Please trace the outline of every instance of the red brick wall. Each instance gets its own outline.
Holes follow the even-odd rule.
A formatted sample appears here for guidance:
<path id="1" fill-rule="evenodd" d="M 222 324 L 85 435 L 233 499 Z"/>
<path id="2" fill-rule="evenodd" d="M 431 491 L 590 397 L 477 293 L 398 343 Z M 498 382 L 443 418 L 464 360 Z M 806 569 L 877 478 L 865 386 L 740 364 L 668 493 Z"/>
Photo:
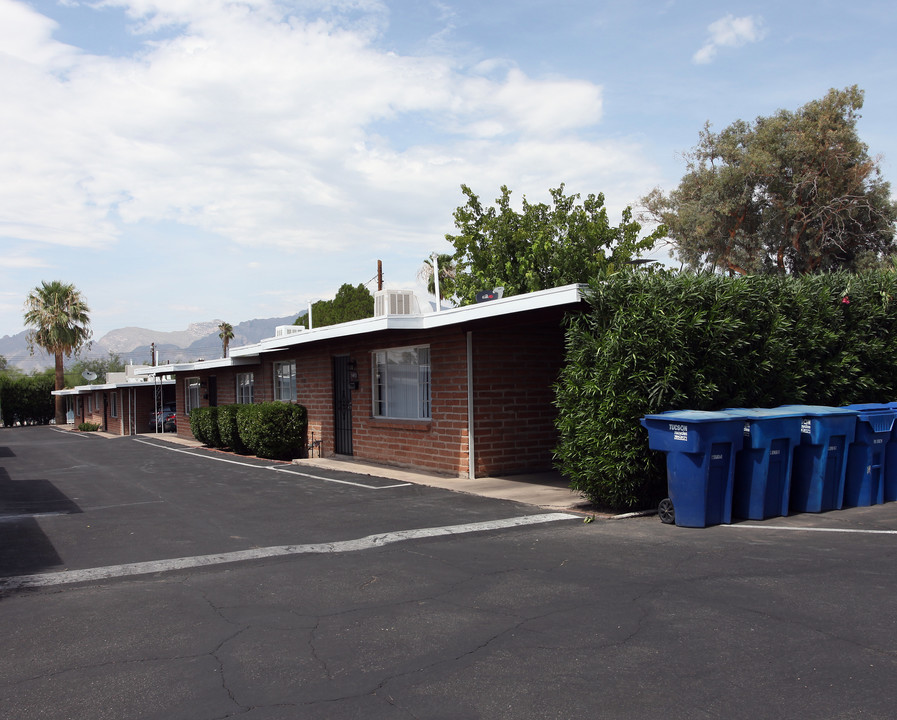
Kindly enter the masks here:
<path id="1" fill-rule="evenodd" d="M 192 437 L 185 415 L 185 378 L 196 376 L 207 383 L 209 374 L 217 375 L 219 406 L 235 400 L 235 377 L 238 372 L 254 372 L 254 402 L 273 400 L 273 363 L 295 359 L 297 367 L 297 401 L 308 409 L 309 435 L 323 442 L 323 455 L 334 454 L 333 357 L 347 355 L 356 363 L 360 387 L 352 392 L 352 446 L 354 457 L 389 464 L 414 467 L 461 477 L 468 476 L 467 340 L 466 329 L 451 327 L 441 331 L 383 333 L 317 343 L 265 355 L 258 365 L 177 374 L 178 435 Z M 475 471 L 478 476 L 549 470 L 556 439 L 552 386 L 558 375 L 563 358 L 562 312 L 556 311 L 514 325 L 497 321 L 468 328 L 473 332 L 475 435 Z M 428 420 L 390 420 L 373 417 L 371 356 L 375 350 L 424 345 L 430 346 L 432 418 Z"/>
<path id="2" fill-rule="evenodd" d="M 474 334 L 474 404 L 476 415 L 474 423 L 475 455 L 475 471 L 478 476 L 496 475 L 549 470 L 552 466 L 552 453 L 558 437 L 553 423 L 556 415 L 552 385 L 557 378 L 564 357 L 563 330 L 558 326 L 532 327 L 525 333 L 496 330 Z"/>

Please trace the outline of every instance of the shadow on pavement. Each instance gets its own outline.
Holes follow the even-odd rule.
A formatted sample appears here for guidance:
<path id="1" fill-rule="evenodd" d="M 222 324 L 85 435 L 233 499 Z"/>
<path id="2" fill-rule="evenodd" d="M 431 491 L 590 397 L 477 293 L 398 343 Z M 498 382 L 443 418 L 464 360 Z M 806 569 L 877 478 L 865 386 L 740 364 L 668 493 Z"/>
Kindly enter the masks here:
<path id="1" fill-rule="evenodd" d="M 63 563 L 54 547 L 40 527 L 36 519 L 31 516 L 21 518 L 0 518 L 0 576 L 4 577 L 34 573 L 52 567 L 58 567 Z"/>
<path id="2" fill-rule="evenodd" d="M 34 516 L 42 514 L 62 514 L 81 513 L 80 507 L 47 480 L 12 480 L 5 468 L 0 468 L 0 576 L 6 576 L 31 573 L 62 564 L 61 559 Z"/>

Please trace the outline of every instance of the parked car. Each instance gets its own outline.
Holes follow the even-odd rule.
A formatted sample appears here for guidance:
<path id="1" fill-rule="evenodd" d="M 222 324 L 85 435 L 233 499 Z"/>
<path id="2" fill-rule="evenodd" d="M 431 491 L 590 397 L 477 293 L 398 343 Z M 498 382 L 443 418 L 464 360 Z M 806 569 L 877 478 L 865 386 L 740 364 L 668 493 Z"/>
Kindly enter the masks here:
<path id="1" fill-rule="evenodd" d="M 151 430 L 159 432 L 176 432 L 177 428 L 176 407 L 174 403 L 165 403 L 161 411 L 152 413 L 149 420 L 149 425 Z"/>

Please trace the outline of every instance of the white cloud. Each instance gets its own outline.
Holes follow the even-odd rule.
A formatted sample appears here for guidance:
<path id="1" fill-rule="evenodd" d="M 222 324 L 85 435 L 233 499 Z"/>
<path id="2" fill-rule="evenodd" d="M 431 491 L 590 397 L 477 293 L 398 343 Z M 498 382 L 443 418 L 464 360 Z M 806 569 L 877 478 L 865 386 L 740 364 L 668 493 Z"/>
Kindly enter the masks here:
<path id="1" fill-rule="evenodd" d="M 730 14 L 708 25 L 709 36 L 707 42 L 693 55 L 693 61 L 698 64 L 706 64 L 712 61 L 721 47 L 740 47 L 746 44 L 761 41 L 766 34 L 762 18 L 753 16 L 735 17 Z"/>
<path id="2" fill-rule="evenodd" d="M 66 50 L 51 38 L 53 23 L 11 0 L 0 0 L 5 16 L 24 30 L 22 48 L 15 58 L 0 57 L 0 85 L 6 108 L 1 118 L 0 235 L 46 243 L 105 248 L 130 224 L 166 221 L 194 227 L 241 244 L 342 251 L 376 226 L 392 236 L 419 233 L 390 227 L 401 222 L 387 214 L 402 193 L 401 204 L 426 201 L 477 175 L 503 175 L 501 182 L 513 181 L 506 168 L 485 166 L 484 157 L 507 158 L 530 146 L 531 140 L 561 139 L 601 120 L 602 88 L 587 81 L 531 77 L 512 65 L 493 62 L 491 76 L 457 67 L 448 58 L 404 56 L 378 49 L 368 33 L 337 21 L 283 16 L 270 0 L 107 0 L 102 4 L 123 7 L 143 30 L 177 26 L 177 34 L 148 42 L 139 56 L 114 58 Z M 394 150 L 406 129 L 437 140 Z M 353 2 L 352 7 L 381 15 L 379 5 Z M 371 130 L 378 122 L 392 127 L 392 139 Z M 471 152 L 470 140 L 487 140 L 490 144 Z M 544 157 L 554 166 L 562 152 Z"/>

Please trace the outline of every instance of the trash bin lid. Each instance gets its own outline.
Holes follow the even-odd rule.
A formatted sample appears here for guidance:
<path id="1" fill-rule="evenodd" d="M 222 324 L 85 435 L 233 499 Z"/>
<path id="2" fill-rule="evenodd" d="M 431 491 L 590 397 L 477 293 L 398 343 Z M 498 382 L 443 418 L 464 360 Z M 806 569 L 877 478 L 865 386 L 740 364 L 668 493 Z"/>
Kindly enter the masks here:
<path id="1" fill-rule="evenodd" d="M 812 405 L 785 405 L 774 409 L 780 411 L 795 411 L 795 414 L 800 414 L 804 416 L 815 416 L 819 417 L 837 415 L 843 416 L 850 415 L 857 415 L 856 411 L 845 407 L 820 406 Z"/>
<path id="2" fill-rule="evenodd" d="M 727 408 L 721 412 L 746 419 L 751 420 L 773 419 L 795 417 L 802 417 L 804 413 L 800 408 L 806 406 L 795 406 L 792 408 L 787 406 L 776 408 Z"/>
<path id="3" fill-rule="evenodd" d="M 676 420 L 683 422 L 702 423 L 709 422 L 731 421 L 736 419 L 733 415 L 718 411 L 676 410 L 656 414 L 646 415 L 645 419 L 669 421 Z"/>
<path id="4" fill-rule="evenodd" d="M 875 432 L 890 432 L 893 427 L 894 421 L 897 416 L 897 407 L 890 407 L 889 405 L 877 403 L 865 403 L 845 406 L 847 408 L 857 412 L 857 416 L 859 421 L 867 422 Z"/>

